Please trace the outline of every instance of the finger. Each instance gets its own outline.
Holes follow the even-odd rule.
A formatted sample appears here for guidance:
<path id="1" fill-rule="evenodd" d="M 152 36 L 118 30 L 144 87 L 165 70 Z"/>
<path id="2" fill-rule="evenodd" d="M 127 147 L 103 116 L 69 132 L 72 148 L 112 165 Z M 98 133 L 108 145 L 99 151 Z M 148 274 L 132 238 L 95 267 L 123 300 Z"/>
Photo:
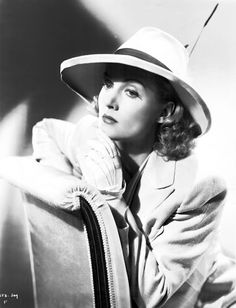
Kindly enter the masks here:
<path id="1" fill-rule="evenodd" d="M 103 143 L 106 148 L 108 152 L 111 157 L 114 157 L 118 155 L 118 150 L 115 144 L 105 133 L 100 130 L 97 130 L 97 136 L 99 141 Z"/>
<path id="2" fill-rule="evenodd" d="M 116 169 L 122 168 L 121 167 L 120 157 L 118 155 L 111 157 L 107 151 L 107 146 L 106 148 L 102 142 L 95 141 L 91 141 L 90 140 L 89 145 L 91 148 L 92 149 L 98 153 L 99 156 L 100 154 L 103 159 L 112 160 L 112 164 L 111 168 L 113 168 L 114 167 Z"/>
<path id="3" fill-rule="evenodd" d="M 101 169 L 102 167 L 104 172 L 105 173 L 110 184 L 112 184 L 112 185 L 117 182 L 117 175 L 119 180 L 120 176 L 120 173 L 122 177 L 122 169 L 121 171 L 119 160 L 112 158 L 109 156 L 99 157 L 99 156 L 95 151 L 93 158 L 97 163 L 101 165 Z M 118 175 L 119 173 L 119 177 Z M 118 167 L 120 168 L 117 168 Z"/>
<path id="4" fill-rule="evenodd" d="M 120 162 L 118 157 L 113 158 L 108 154 L 104 145 L 97 141 L 90 141 L 88 145 L 88 150 L 85 152 L 81 158 L 83 159 L 83 156 L 92 159 L 94 163 L 98 164 L 102 170 L 105 175 L 110 179 L 114 177 L 115 170 L 120 168 Z"/>
<path id="5" fill-rule="evenodd" d="M 99 184 L 101 181 L 101 170 L 99 169 L 98 168 L 97 164 L 90 158 L 86 158 L 83 162 L 83 175 L 86 181 L 91 184 L 98 188 L 99 188 Z"/>
<path id="6" fill-rule="evenodd" d="M 115 170 L 114 166 L 113 161 L 112 159 L 109 160 L 105 160 L 98 157 L 96 152 L 92 151 L 91 151 L 88 156 L 86 156 L 85 160 L 83 163 L 83 173 L 87 181 L 99 189 L 108 189 L 106 190 L 113 189 L 117 190 L 121 189 L 122 185 L 122 171 L 120 168 L 119 170 Z"/>
<path id="7" fill-rule="evenodd" d="M 112 182 L 112 178 L 114 177 L 112 170 L 114 168 L 109 160 L 110 159 L 104 159 L 100 156 L 93 150 L 92 149 L 86 157 L 86 163 L 88 168 L 91 169 L 93 168 L 94 172 L 94 177 L 99 177 L 100 181 L 104 182 L 104 180 L 108 183 L 110 184 Z"/>
<path id="8" fill-rule="evenodd" d="M 121 167 L 120 159 L 118 155 L 114 156 L 111 156 L 107 150 L 107 146 L 106 148 L 103 143 L 96 141 L 89 141 L 88 146 L 92 149 L 97 152 L 97 154 L 101 156 L 101 158 L 110 160 L 111 159 L 115 168 L 117 169 Z M 89 150 L 88 151 L 89 153 Z"/>
<path id="9" fill-rule="evenodd" d="M 77 150 L 76 155 L 78 161 L 80 162 L 81 168 L 84 174 L 86 174 L 92 171 L 93 172 L 94 172 L 93 176 L 95 176 L 100 173 L 103 172 L 104 174 L 107 173 L 104 169 L 105 168 L 104 166 L 106 159 L 104 160 L 105 162 L 102 162 L 104 156 L 101 152 L 97 152 L 92 146 L 91 148 L 87 148 L 87 150 L 81 152 L 80 149 Z M 107 153 L 105 157 L 109 157 Z M 102 170 L 97 170 L 99 168 Z"/>
<path id="10" fill-rule="evenodd" d="M 93 146 L 93 150 L 97 155 L 99 157 L 97 158 L 102 160 L 104 164 L 106 164 L 109 169 L 110 170 L 117 169 L 121 167 L 120 161 L 118 156 L 112 157 L 107 152 L 105 147 L 104 149 L 104 145 L 99 142 L 94 142 L 90 145 Z"/>
<path id="11" fill-rule="evenodd" d="M 113 161 L 115 169 L 121 169 L 121 164 L 120 157 L 119 156 L 115 156 L 113 159 Z"/>
<path id="12" fill-rule="evenodd" d="M 101 141 L 95 140 L 89 140 L 87 144 L 87 153 L 88 153 L 92 150 L 93 150 L 98 153 L 99 156 L 100 154 L 100 157 L 110 157 L 110 155 L 107 149 Z"/>

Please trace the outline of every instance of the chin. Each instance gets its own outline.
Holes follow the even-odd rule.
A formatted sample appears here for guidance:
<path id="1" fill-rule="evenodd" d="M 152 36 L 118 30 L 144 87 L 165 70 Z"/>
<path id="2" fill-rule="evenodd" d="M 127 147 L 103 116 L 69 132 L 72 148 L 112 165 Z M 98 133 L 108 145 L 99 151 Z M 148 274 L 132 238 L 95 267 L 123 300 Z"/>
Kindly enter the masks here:
<path id="1" fill-rule="evenodd" d="M 115 141 L 116 140 L 120 139 L 120 137 L 115 130 L 111 128 L 104 125 L 101 125 L 100 128 L 109 138 Z"/>
<path id="2" fill-rule="evenodd" d="M 99 127 L 111 140 L 115 141 L 119 141 L 127 138 L 127 134 L 124 135 L 124 132 L 120 131 L 119 126 L 115 125 L 109 125 L 103 122 L 104 121 L 99 121 Z"/>
<path id="3" fill-rule="evenodd" d="M 103 131 L 110 139 L 115 140 L 118 138 L 117 134 L 113 132 L 110 130 L 106 129 L 102 129 Z"/>

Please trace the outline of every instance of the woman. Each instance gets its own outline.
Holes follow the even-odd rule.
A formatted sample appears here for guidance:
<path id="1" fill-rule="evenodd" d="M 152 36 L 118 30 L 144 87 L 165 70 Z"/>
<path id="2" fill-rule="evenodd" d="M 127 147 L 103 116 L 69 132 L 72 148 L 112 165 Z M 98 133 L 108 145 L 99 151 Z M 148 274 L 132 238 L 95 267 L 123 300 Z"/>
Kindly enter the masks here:
<path id="1" fill-rule="evenodd" d="M 229 295 L 233 288 L 233 281 L 222 282 L 219 298 L 214 298 L 215 293 L 210 291 L 218 278 L 219 247 L 217 243 L 217 232 L 219 218 L 226 192 L 225 186 L 221 179 L 214 177 L 199 179 L 197 161 L 192 151 L 195 139 L 209 130 L 211 122 L 209 110 L 200 96 L 186 81 L 187 62 L 188 58 L 185 48 L 172 36 L 156 28 L 143 28 L 127 41 L 113 55 L 89 55 L 70 59 L 62 63 L 61 70 L 63 79 L 69 86 L 86 100 L 92 102 L 97 115 L 85 117 L 76 126 L 60 120 L 46 119 L 34 126 L 33 142 L 35 159 L 43 164 L 71 174 L 71 186 L 78 185 L 78 181 L 72 183 L 75 177 L 85 180 L 99 190 L 111 207 L 118 227 L 128 274 L 134 307 L 202 307 L 205 302 L 211 302 L 212 307 L 228 307 L 236 300 Z M 61 188 L 58 199 L 49 191 L 30 191 L 41 198 L 63 206 L 63 188 Z"/>

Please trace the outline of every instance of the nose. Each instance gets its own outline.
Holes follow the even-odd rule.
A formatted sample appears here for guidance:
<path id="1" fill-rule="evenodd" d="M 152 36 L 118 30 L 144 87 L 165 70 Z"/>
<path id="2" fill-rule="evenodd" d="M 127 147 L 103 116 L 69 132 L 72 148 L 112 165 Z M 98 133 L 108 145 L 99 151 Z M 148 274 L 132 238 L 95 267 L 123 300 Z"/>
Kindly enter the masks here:
<path id="1" fill-rule="evenodd" d="M 112 99 L 107 105 L 108 109 L 112 109 L 117 110 L 119 109 L 118 104 L 117 104 L 115 99 Z"/>
<path id="2" fill-rule="evenodd" d="M 117 110 L 119 109 L 118 97 L 119 95 L 118 90 L 114 85 L 113 88 L 108 90 L 106 91 L 108 91 L 106 99 L 106 103 L 105 104 L 108 109 L 112 109 Z"/>

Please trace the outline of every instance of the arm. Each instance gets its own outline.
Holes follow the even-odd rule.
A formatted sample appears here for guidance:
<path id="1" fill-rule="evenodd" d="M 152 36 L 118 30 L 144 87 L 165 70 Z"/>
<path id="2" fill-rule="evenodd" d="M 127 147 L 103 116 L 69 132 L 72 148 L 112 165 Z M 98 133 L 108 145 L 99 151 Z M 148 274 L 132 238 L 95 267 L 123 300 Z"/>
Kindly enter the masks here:
<path id="1" fill-rule="evenodd" d="M 37 198 L 47 203 L 57 207 L 65 208 L 64 205 L 68 196 L 71 200 L 72 193 L 83 183 L 74 176 L 57 169 L 37 163 L 32 157 L 8 157 L 0 160 L 0 178 L 1 178 L 7 181 L 11 184 L 19 188 L 25 192 L 32 195 Z M 71 202 L 70 206 L 73 204 Z"/>
<path id="2" fill-rule="evenodd" d="M 64 153 L 70 157 L 69 138 L 70 134 L 73 134 L 73 138 L 79 138 L 81 139 L 87 137 L 88 131 L 84 130 L 86 126 L 91 126 L 91 122 L 94 121 L 94 117 L 90 118 L 86 117 L 78 124 L 76 131 L 73 131 L 73 124 L 64 121 L 56 120 L 45 120 L 37 124 L 35 128 L 36 132 L 34 142 L 38 147 L 36 150 L 35 157 L 39 160 L 43 160 L 40 165 L 33 157 L 9 157 L 0 160 L 0 177 L 26 192 L 52 205 L 62 207 L 69 202 L 73 199 L 73 193 L 81 187 L 88 186 L 83 182 L 68 172 L 68 169 L 61 168 L 60 161 L 58 167 L 57 160 L 57 155 L 64 157 L 61 153 Z M 50 161 L 50 156 L 52 152 L 52 161 Z M 97 187 L 91 183 L 95 188 L 95 192 Z M 93 135 L 93 130 L 89 132 Z M 90 174 L 94 174 L 94 169 Z M 104 186 L 106 189 L 106 180 Z M 55 166 L 53 163 L 55 158 Z M 96 163 L 92 165 L 96 167 Z M 50 163 L 48 163 L 48 156 Z"/>
<path id="3" fill-rule="evenodd" d="M 76 155 L 78 148 L 83 148 L 89 138 L 93 137 L 96 126 L 96 117 L 89 115 L 82 118 L 76 125 L 67 121 L 65 121 L 54 119 L 44 119 L 36 124 L 33 129 L 33 136 L 32 140 L 34 152 L 33 157 L 45 165 L 52 166 L 60 170 L 71 173 L 73 168 L 77 175 L 81 176 L 81 173 L 78 161 Z"/>
<path id="4" fill-rule="evenodd" d="M 131 293 L 136 302 L 138 307 L 155 307 L 162 304 L 172 297 L 177 290 L 187 281 L 192 288 L 200 288 L 206 278 L 205 276 L 207 271 L 213 262 L 212 255 L 214 255 L 214 240 L 216 236 L 219 216 L 225 196 L 226 192 L 224 185 L 218 180 L 213 178 L 202 182 L 193 188 L 188 197 L 183 200 L 175 213 L 163 227 L 160 232 L 156 232 L 156 236 L 149 239 L 142 234 L 135 232 L 131 227 L 129 232 L 130 244 L 129 258 L 130 262 L 129 266 L 131 275 Z M 170 204 L 177 201 L 173 199 L 168 198 L 161 206 L 166 207 Z M 198 276 L 191 276 L 197 267 Z M 153 213 L 153 217 L 159 212 Z"/>
<path id="5" fill-rule="evenodd" d="M 69 122 L 56 119 L 44 119 L 37 123 L 33 128 L 32 145 L 33 143 L 33 157 L 38 161 L 45 165 L 51 166 L 68 173 L 72 173 L 72 169 L 69 162 L 70 158 L 69 145 L 68 147 L 69 141 L 73 132 L 74 126 L 73 124 Z"/>

